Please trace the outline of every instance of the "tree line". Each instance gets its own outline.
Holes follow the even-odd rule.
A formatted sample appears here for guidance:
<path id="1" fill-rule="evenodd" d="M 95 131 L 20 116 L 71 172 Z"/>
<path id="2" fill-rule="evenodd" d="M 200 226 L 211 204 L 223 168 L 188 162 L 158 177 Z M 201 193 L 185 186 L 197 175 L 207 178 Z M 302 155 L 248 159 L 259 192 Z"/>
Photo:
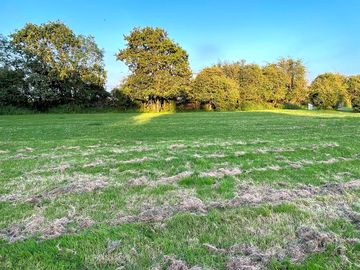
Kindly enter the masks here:
<path id="1" fill-rule="evenodd" d="M 240 110 L 270 108 L 297 108 L 310 103 L 321 109 L 336 109 L 342 106 L 351 106 L 356 111 L 360 111 L 360 75 L 347 77 L 340 74 L 329 73 L 321 74 L 309 85 L 306 79 L 306 69 L 301 59 L 283 58 L 274 63 L 269 63 L 265 65 L 249 64 L 243 60 L 232 63 L 223 62 L 203 69 L 195 77 L 190 68 L 188 54 L 180 45 L 173 41 L 163 29 L 150 27 L 136 28 L 128 35 L 124 36 L 127 45 L 116 54 L 116 59 L 123 62 L 128 66 L 130 73 L 119 85 L 109 93 L 105 90 L 106 76 L 103 51 L 98 47 L 93 37 L 75 34 L 66 24 L 57 21 L 38 25 L 29 23 L 9 36 L 0 36 L 0 105 L 22 107 L 43 111 L 60 106 L 111 107 L 123 109 L 139 109 L 143 111 L 159 111 L 195 109 L 216 110 Z"/>

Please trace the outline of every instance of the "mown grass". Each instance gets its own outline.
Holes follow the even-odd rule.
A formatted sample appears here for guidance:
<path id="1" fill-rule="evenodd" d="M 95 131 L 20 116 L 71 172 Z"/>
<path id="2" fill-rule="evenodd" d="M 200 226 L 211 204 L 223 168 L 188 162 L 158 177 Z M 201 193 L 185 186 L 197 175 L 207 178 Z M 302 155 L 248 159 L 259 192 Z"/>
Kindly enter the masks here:
<path id="1" fill-rule="evenodd" d="M 245 256 L 242 252 L 231 253 L 210 251 L 205 245 L 211 245 L 219 249 L 226 249 L 236 245 L 247 245 L 268 253 L 273 250 L 286 250 L 289 244 L 299 243 L 298 229 L 304 226 L 336 237 L 337 241 L 328 241 L 319 250 L 306 253 L 303 259 L 295 261 L 290 255 L 281 258 L 275 257 L 254 266 L 272 269 L 358 269 L 360 264 L 359 223 L 355 216 L 360 212 L 360 191 L 356 188 L 333 190 L 331 185 L 340 185 L 360 180 L 360 115 L 354 113 L 293 111 L 278 111 L 157 114 L 49 114 L 0 116 L 0 269 L 149 269 L 154 268 L 165 269 L 170 265 L 167 256 L 180 260 L 189 267 L 197 265 L 205 269 L 226 269 L 232 257 Z M 268 201 L 260 191 L 273 189 L 295 195 Z M 326 190 L 306 197 L 295 197 L 306 186 Z M 249 202 L 231 206 L 231 202 L 240 196 L 249 196 Z M 161 218 L 137 219 L 145 213 L 160 213 Z M 109 248 L 110 243 L 117 243 L 115 248 Z M 9 239 L 16 234 L 16 242 Z M 84 220 L 91 221 L 82 226 Z M 256 202 L 257 197 L 264 199 Z"/>

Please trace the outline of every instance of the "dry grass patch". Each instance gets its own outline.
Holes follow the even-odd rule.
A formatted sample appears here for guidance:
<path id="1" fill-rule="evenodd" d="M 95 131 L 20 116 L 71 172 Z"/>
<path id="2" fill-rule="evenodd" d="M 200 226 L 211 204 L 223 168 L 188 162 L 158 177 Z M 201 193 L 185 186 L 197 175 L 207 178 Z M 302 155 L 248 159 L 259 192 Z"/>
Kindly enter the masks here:
<path id="1" fill-rule="evenodd" d="M 294 240 L 290 241 L 285 247 L 275 247 L 265 250 L 266 251 L 261 250 L 255 246 L 238 244 L 240 245 L 235 245 L 227 249 L 219 249 L 211 246 L 211 250 L 218 252 L 223 252 L 232 255 L 226 265 L 226 269 L 232 270 L 239 269 L 252 269 L 256 270 L 261 269 L 265 269 L 270 260 L 275 259 L 280 261 L 286 258 L 290 258 L 291 261 L 297 263 L 302 262 L 308 255 L 325 251 L 326 245 L 333 244 L 338 245 L 344 243 L 344 240 L 333 234 L 322 232 L 320 232 L 313 228 L 305 226 L 301 226 L 296 232 L 296 236 Z"/>
<path id="2" fill-rule="evenodd" d="M 237 168 L 218 168 L 218 169 L 206 171 L 199 174 L 200 177 L 218 177 L 216 178 L 227 176 L 227 175 L 230 176 L 242 174 L 243 172 L 241 169 Z"/>
<path id="3" fill-rule="evenodd" d="M 12 193 L 6 194 L 0 196 L 0 201 L 15 201 L 38 202 L 44 199 L 52 199 L 65 194 L 74 193 L 89 192 L 106 187 L 108 184 L 107 178 L 101 175 L 95 175 L 79 173 L 70 175 L 62 174 L 47 176 L 30 176 L 17 178 L 7 183 L 4 187 Z"/>
<path id="4" fill-rule="evenodd" d="M 19 149 L 15 152 L 22 153 L 28 152 L 32 152 L 35 150 L 33 148 L 27 147 L 26 148 L 20 149 Z"/>
<path id="5" fill-rule="evenodd" d="M 12 224 L 7 228 L 0 231 L 0 236 L 5 240 L 9 242 L 14 242 L 26 239 L 32 237 L 37 237 L 40 239 L 49 239 L 58 237 L 66 233 L 74 233 L 78 230 L 92 226 L 95 222 L 90 218 L 81 216 L 76 214 L 75 209 L 71 209 L 66 216 L 52 220 L 48 220 L 43 216 L 42 211 L 44 209 L 39 209 L 37 214 L 31 216 L 18 223 Z M 68 224 L 76 224 L 76 228 L 75 226 L 69 227 Z"/>

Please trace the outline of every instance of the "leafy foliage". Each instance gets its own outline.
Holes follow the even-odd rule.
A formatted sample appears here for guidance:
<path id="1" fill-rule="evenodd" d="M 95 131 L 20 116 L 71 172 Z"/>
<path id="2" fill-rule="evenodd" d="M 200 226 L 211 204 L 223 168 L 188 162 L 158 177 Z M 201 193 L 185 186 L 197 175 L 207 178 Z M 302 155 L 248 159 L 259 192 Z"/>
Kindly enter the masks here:
<path id="1" fill-rule="evenodd" d="M 14 106 L 21 106 L 26 104 L 26 92 L 25 75 L 23 71 L 19 66 L 19 56 L 14 47 L 6 37 L 0 35 L 0 105 L 5 106 L 11 105 Z"/>
<path id="2" fill-rule="evenodd" d="M 8 37 L 0 36 L 0 106 L 19 107 L 44 111 L 54 107 L 65 108 L 86 108 L 92 106 L 100 108 L 111 107 L 123 110 L 137 108 L 144 112 L 173 111 L 177 108 L 190 109 L 198 109 L 200 104 L 207 109 L 226 110 L 242 109 L 243 110 L 282 107 L 296 109 L 309 102 L 321 109 L 334 109 L 351 103 L 355 111 L 359 111 L 360 76 L 345 77 L 339 74 L 326 73 L 317 77 L 308 88 L 306 77 L 306 69 L 301 59 L 281 58 L 276 62 L 262 66 L 255 64 L 247 64 L 245 60 L 229 63 L 225 62 L 203 69 L 193 81 L 187 53 L 180 45 L 171 40 L 165 30 L 151 27 L 135 28 L 125 37 L 126 47 L 118 52 L 116 58 L 127 65 L 131 73 L 125 78 L 120 86 L 109 93 L 105 90 L 106 74 L 103 58 L 103 52 L 97 45 L 93 37 L 76 34 L 62 22 L 56 21 L 38 25 L 29 23 Z"/>
<path id="3" fill-rule="evenodd" d="M 13 70 L 9 68 L 0 68 L 0 105 L 4 105 L 23 106 L 27 104 L 26 91 L 26 86 L 24 82 L 24 73 L 20 70 Z"/>
<path id="4" fill-rule="evenodd" d="M 345 101 L 347 94 L 346 90 L 345 77 L 339 74 L 327 73 L 318 76 L 312 83 L 310 89 L 310 99 L 313 104 L 319 108 L 324 109 L 336 109 L 341 103 Z"/>
<path id="5" fill-rule="evenodd" d="M 250 64 L 246 65 L 242 65 L 240 70 L 239 77 L 239 81 L 240 93 L 243 102 L 248 102 L 261 103 L 264 99 L 264 89 L 263 87 L 265 79 L 262 70 L 260 66 L 255 64 Z"/>
<path id="6" fill-rule="evenodd" d="M 352 106 L 354 111 L 359 112 L 360 112 L 360 75 L 356 75 L 358 76 L 353 76 L 348 78 L 347 83 L 347 87 L 348 93 L 350 97 Z"/>
<path id="7" fill-rule="evenodd" d="M 263 67 L 256 64 L 246 64 L 245 60 L 233 63 L 223 63 L 216 65 L 221 68 L 226 76 L 237 81 L 238 83 L 241 99 L 241 107 L 245 107 L 249 104 L 257 104 L 261 106 L 278 106 L 279 104 L 286 103 L 303 104 L 307 98 L 307 83 L 305 78 L 306 70 L 301 60 L 296 60 L 289 58 L 282 58 L 277 63 L 269 64 Z"/>
<path id="8" fill-rule="evenodd" d="M 130 108 L 135 107 L 135 104 L 128 95 L 125 94 L 122 89 L 118 88 L 114 88 L 111 92 L 113 104 L 113 106 L 117 108 L 126 109 Z"/>
<path id="9" fill-rule="evenodd" d="M 97 46 L 93 37 L 87 37 L 79 35 L 75 35 L 71 29 L 61 22 L 50 22 L 42 25 L 27 24 L 21 29 L 12 34 L 10 42 L 3 39 L 0 57 L 4 60 L 3 68 L 1 74 L 1 87 L 3 95 L 8 100 L 12 100 L 11 95 L 15 93 L 24 93 L 21 100 L 26 99 L 26 103 L 40 110 L 44 110 L 53 106 L 70 103 L 76 103 L 89 104 L 105 98 L 109 95 L 104 88 L 106 77 L 103 60 L 103 53 Z M 5 85 L 13 85 L 12 89 Z M 14 80 L 20 82 L 15 85 Z"/>
<path id="10" fill-rule="evenodd" d="M 183 92 L 187 90 L 190 84 L 191 72 L 188 60 L 188 54 L 177 44 L 172 41 L 168 36 L 167 32 L 160 28 L 144 27 L 146 28 L 135 28 L 129 35 L 125 37 L 127 44 L 125 49 L 119 51 L 117 55 L 117 59 L 125 62 L 132 74 L 128 76 L 122 86 L 123 91 L 133 99 L 139 100 L 145 102 L 153 102 L 157 103 L 164 100 L 174 99 Z"/>
<path id="11" fill-rule="evenodd" d="M 360 112 L 360 94 L 357 95 L 359 96 L 354 97 L 352 100 L 352 106 L 354 111 L 356 112 Z"/>
<path id="12" fill-rule="evenodd" d="M 239 89 L 236 81 L 230 78 L 226 77 L 222 69 L 218 67 L 210 67 L 203 70 L 198 74 L 193 83 L 189 95 L 192 99 L 205 105 L 210 109 L 223 110 L 232 110 L 236 108 L 238 103 L 239 97 Z"/>
<path id="13" fill-rule="evenodd" d="M 263 86 L 265 91 L 264 92 L 265 96 L 264 97 L 265 101 L 272 104 L 277 105 L 284 102 L 285 101 L 286 93 L 287 93 L 286 84 L 287 74 L 275 64 L 268 64 L 263 68 L 264 82 Z"/>
<path id="14" fill-rule="evenodd" d="M 306 74 L 306 69 L 303 63 L 300 59 L 295 60 L 291 58 L 282 58 L 278 61 L 277 66 L 286 73 L 286 87 L 287 91 L 286 96 L 286 102 L 296 104 L 304 104 L 307 99 L 308 95 L 307 87 Z"/>

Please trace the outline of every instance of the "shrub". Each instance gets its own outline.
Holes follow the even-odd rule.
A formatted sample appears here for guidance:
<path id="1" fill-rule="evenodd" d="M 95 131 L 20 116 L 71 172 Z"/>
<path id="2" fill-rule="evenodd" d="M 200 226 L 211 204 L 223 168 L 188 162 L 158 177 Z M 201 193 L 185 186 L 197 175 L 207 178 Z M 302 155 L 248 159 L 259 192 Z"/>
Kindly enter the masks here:
<path id="1" fill-rule="evenodd" d="M 66 113 L 99 113 L 114 112 L 118 112 L 123 111 L 123 110 L 102 102 L 98 102 L 90 105 L 86 104 L 80 104 L 72 103 L 61 105 L 54 107 L 50 108 L 44 112 L 49 113 L 59 114 Z"/>
<path id="2" fill-rule="evenodd" d="M 32 110 L 27 108 L 22 107 L 18 107 L 10 105 L 6 105 L 8 106 L 0 106 L 0 115 L 17 115 L 32 114 L 36 112 Z"/>
<path id="3" fill-rule="evenodd" d="M 300 105 L 292 103 L 286 103 L 283 105 L 283 109 L 295 110 L 302 109 L 302 107 Z"/>
<path id="4" fill-rule="evenodd" d="M 119 88 L 114 88 L 111 92 L 111 96 L 110 105 L 114 107 L 123 110 L 129 109 L 133 109 L 139 106 L 139 105 L 134 102 L 129 96 L 125 94 L 123 90 Z"/>
<path id="5" fill-rule="evenodd" d="M 270 110 L 275 108 L 273 104 L 268 103 L 264 102 L 263 102 L 245 101 L 241 103 L 240 108 L 243 111 L 260 110 Z"/>
<path id="6" fill-rule="evenodd" d="M 200 104 L 196 102 L 190 102 L 188 103 L 182 103 L 178 105 L 177 104 L 176 110 L 180 112 L 187 111 L 199 111 L 200 109 Z"/>

